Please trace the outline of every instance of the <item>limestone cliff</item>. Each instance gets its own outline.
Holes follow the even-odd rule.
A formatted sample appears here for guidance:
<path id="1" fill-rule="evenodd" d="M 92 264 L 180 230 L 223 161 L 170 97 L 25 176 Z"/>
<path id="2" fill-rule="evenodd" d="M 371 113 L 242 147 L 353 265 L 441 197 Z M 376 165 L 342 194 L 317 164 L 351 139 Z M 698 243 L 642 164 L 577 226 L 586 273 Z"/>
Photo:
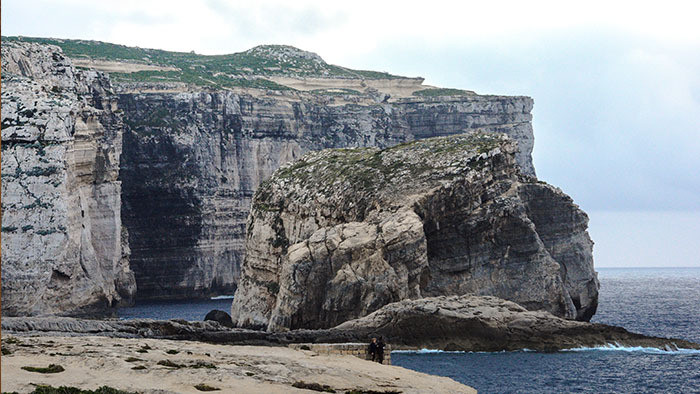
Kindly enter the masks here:
<path id="1" fill-rule="evenodd" d="M 61 313 L 87 313 L 130 301 L 135 291 L 134 277 L 128 263 L 129 247 L 121 223 L 121 187 L 117 179 L 122 143 L 122 117 L 116 107 L 116 97 L 106 76 L 98 72 L 76 70 L 58 47 L 23 43 L 2 43 L 2 315 L 27 315 Z"/>
<path id="2" fill-rule="evenodd" d="M 503 134 L 477 132 L 463 135 L 426 139 L 381 150 L 376 148 L 332 150 L 310 153 L 295 163 L 282 167 L 257 189 L 247 227 L 246 256 L 231 313 L 237 326 L 275 331 L 300 328 L 325 328 L 366 315 L 394 301 L 441 295 L 489 295 L 513 301 L 531 310 L 544 310 L 565 318 L 587 320 L 595 313 L 599 285 L 592 265 L 592 243 L 586 232 L 588 217 L 561 191 L 521 172 L 516 160 L 517 145 Z"/>
<path id="3" fill-rule="evenodd" d="M 294 92 L 260 95 L 243 92 L 218 91 L 214 92 L 173 92 L 145 93 L 127 92 L 120 94 L 119 107 L 125 111 L 126 127 L 120 177 L 123 183 L 123 220 L 130 233 L 131 266 L 135 273 L 141 298 L 186 298 L 233 292 L 244 253 L 245 224 L 252 196 L 260 183 L 282 164 L 299 158 L 307 151 L 333 147 L 390 146 L 415 139 L 463 132 L 474 128 L 507 133 L 519 142 L 518 161 L 526 173 L 534 174 L 530 155 L 533 143 L 531 120 L 532 99 L 525 97 L 480 96 L 404 99 L 389 103 L 366 100 L 361 102 L 338 105 L 316 95 Z"/>
<path id="4" fill-rule="evenodd" d="M 139 298 L 192 298 L 234 292 L 244 254 L 245 227 L 254 190 L 282 164 L 297 159 L 308 151 L 334 147 L 387 147 L 416 139 L 461 133 L 475 129 L 506 133 L 518 143 L 516 158 L 524 173 L 535 175 L 530 156 L 534 141 L 531 124 L 532 99 L 528 97 L 486 96 L 463 90 L 441 89 L 423 85 L 423 79 L 402 77 L 380 72 L 354 70 L 328 64 L 316 54 L 285 46 L 261 46 L 233 55 L 205 56 L 122 46 L 91 41 L 14 37 L 3 37 L 3 47 L 34 45 L 35 50 L 58 51 L 51 43 L 61 47 L 70 60 L 59 54 L 70 78 L 97 80 L 107 87 L 106 75 L 92 71 L 77 71 L 68 64 L 108 71 L 118 97 L 117 104 L 110 92 L 106 107 L 91 103 L 107 99 L 103 93 L 82 92 L 70 98 L 115 119 L 100 143 L 102 149 L 112 149 L 109 158 L 102 161 L 99 151 L 94 155 L 96 166 L 83 165 L 76 167 L 82 180 L 95 177 L 97 185 L 121 185 L 121 216 L 131 250 L 129 266 L 135 275 Z M 56 91 L 42 79 L 47 90 L 34 99 L 28 91 L 24 101 L 52 102 L 54 96 L 68 97 L 71 90 Z M 40 66 L 41 60 L 27 57 L 13 74 Z M 43 117 L 64 119 L 62 106 L 47 108 Z M 69 144 L 83 144 L 83 136 L 65 137 Z M 74 205 L 61 208 L 71 216 L 81 212 Z M 107 163 L 109 178 L 102 177 L 100 163 Z M 13 168 L 3 160 L 3 174 Z M 73 178 L 73 167 L 67 167 L 66 177 Z M 115 166 L 119 166 L 119 179 L 113 179 Z M 3 115 L 8 105 L 3 95 Z M 57 255 L 47 252 L 42 259 Z M 83 159 L 93 160 L 91 152 Z"/>

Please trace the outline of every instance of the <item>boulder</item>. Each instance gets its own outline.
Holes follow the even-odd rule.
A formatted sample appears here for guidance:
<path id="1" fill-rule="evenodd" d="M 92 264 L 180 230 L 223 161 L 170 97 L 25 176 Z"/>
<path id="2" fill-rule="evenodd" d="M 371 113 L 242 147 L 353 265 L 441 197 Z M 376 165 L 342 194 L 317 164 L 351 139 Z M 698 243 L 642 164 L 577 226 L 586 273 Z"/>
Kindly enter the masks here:
<path id="1" fill-rule="evenodd" d="M 223 326 L 228 327 L 234 327 L 231 317 L 227 312 L 219 310 L 212 310 L 205 316 L 204 321 L 215 321 Z"/>

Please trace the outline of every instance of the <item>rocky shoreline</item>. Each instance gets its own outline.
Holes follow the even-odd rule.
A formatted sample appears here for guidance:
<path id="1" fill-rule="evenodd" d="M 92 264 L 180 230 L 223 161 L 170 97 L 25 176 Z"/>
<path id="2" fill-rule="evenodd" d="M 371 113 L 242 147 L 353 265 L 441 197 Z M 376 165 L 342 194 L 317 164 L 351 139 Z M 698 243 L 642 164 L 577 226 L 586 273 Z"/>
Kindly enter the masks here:
<path id="1" fill-rule="evenodd" d="M 652 347 L 663 349 L 700 349 L 700 344 L 679 339 L 652 337 L 630 332 L 621 327 L 567 320 L 542 311 L 530 311 L 512 302 L 492 297 L 462 296 L 442 296 L 392 303 L 365 317 L 349 321 L 329 329 L 309 330 L 305 329 L 280 332 L 269 332 L 238 328 L 228 328 L 214 321 L 156 320 L 146 319 L 124 320 L 93 320 L 64 317 L 7 317 L 2 319 L 2 335 L 10 334 L 24 336 L 98 336 L 116 338 L 159 339 L 206 342 L 216 344 L 282 346 L 297 343 L 332 343 L 365 342 L 373 336 L 381 335 L 396 349 L 430 349 L 472 351 L 510 351 L 524 349 L 547 352 L 574 348 L 612 345 Z"/>

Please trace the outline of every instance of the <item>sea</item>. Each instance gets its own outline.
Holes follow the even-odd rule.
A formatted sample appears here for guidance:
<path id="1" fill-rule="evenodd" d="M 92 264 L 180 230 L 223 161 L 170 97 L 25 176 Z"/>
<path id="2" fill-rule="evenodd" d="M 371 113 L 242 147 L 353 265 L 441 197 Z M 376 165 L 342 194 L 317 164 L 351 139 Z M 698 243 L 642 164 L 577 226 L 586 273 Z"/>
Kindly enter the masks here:
<path id="1" fill-rule="evenodd" d="M 550 353 L 529 351 L 499 352 L 446 352 L 427 349 L 416 351 L 394 351 L 391 356 L 393 364 L 424 373 L 448 377 L 477 389 L 479 393 L 572 393 L 585 392 L 608 393 L 700 393 L 700 351 L 688 350 L 663 350 L 648 348 L 629 348 L 612 345 L 604 347 L 575 349 Z M 700 343 L 700 268 L 597 268 L 601 284 L 598 310 L 592 321 L 624 327 L 630 331 L 654 336 L 680 338 Z M 211 300 L 180 302 L 149 302 L 122 309 L 117 313 L 124 319 L 138 318 L 202 320 L 208 311 L 213 309 L 230 310 L 231 296 Z"/>

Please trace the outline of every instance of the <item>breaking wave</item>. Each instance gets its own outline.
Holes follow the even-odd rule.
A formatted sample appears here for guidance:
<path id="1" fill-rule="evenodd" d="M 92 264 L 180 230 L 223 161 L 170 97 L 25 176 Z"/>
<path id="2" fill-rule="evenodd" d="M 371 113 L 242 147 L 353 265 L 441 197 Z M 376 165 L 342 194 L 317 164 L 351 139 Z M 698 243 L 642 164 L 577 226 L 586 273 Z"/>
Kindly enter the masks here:
<path id="1" fill-rule="evenodd" d="M 638 352 L 650 354 L 700 354 L 700 349 L 694 349 L 680 348 L 674 345 L 673 346 L 667 345 L 663 348 L 635 346 L 624 346 L 617 343 L 613 344 L 609 344 L 595 347 L 581 347 L 561 350 L 565 352 L 576 352 L 599 351 L 611 351 L 634 352 Z"/>

